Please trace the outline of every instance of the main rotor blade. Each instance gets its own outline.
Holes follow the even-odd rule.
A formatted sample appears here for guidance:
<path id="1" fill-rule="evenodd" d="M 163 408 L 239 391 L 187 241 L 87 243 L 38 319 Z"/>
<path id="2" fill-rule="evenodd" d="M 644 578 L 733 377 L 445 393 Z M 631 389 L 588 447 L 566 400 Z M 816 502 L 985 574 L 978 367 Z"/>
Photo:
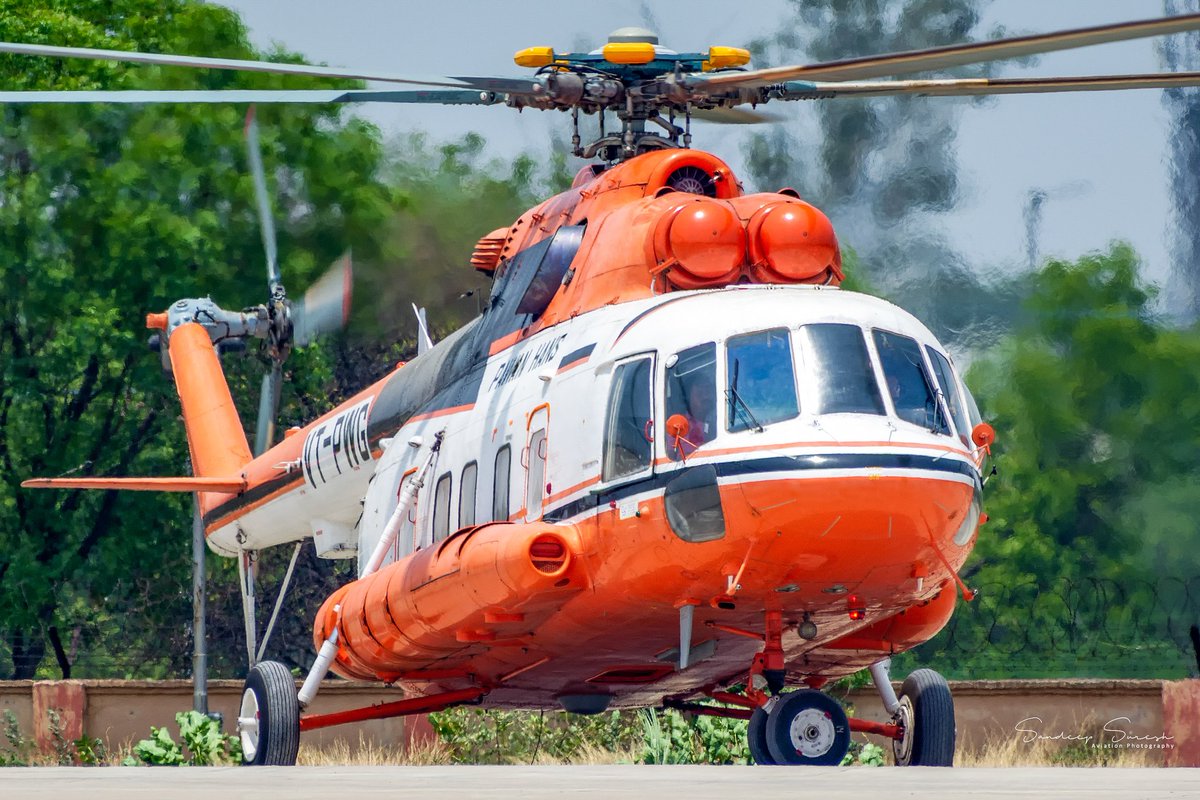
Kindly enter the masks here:
<path id="1" fill-rule="evenodd" d="M 744 125 L 777 122 L 784 118 L 775 115 L 752 109 L 736 107 L 717 107 L 711 109 L 693 108 L 691 114 L 694 119 L 720 124 Z"/>
<path id="2" fill-rule="evenodd" d="M 533 80 L 518 78 L 435 76 L 407 75 L 356 69 L 235 59 L 227 59 L 104 49 L 70 47 L 21 43 L 0 42 L 0 53 L 8 53 L 59 58 L 76 58 L 186 67 L 256 72 L 275 74 L 341 78 L 457 88 L 466 88 L 522 94 L 534 93 L 540 89 Z"/>
<path id="3" fill-rule="evenodd" d="M 109 90 L 19 91 L 0 91 L 0 103 L 36 103 L 59 104 L 102 103 L 141 104 L 176 103 L 224 103 L 237 104 L 296 103 L 315 104 L 373 102 L 451 105 L 488 105 L 499 102 L 492 92 L 472 89 L 422 90 L 333 90 Z"/>
<path id="4" fill-rule="evenodd" d="M 776 98 L 791 100 L 876 96 L 910 95 L 923 96 L 959 96 L 1120 90 L 1200 86 L 1200 72 L 1158 73 L 1134 75 L 1061 77 L 1017 79 L 964 79 L 858 82 L 817 82 L 795 81 L 784 83 Z"/>
<path id="5" fill-rule="evenodd" d="M 341 329 L 348 321 L 351 304 L 353 276 L 351 257 L 348 252 L 341 258 L 307 290 L 300 300 L 292 303 L 289 314 L 293 324 L 293 341 L 296 346 L 302 347 L 310 343 L 319 335 Z"/>
<path id="6" fill-rule="evenodd" d="M 275 438 L 276 422 L 281 395 L 282 383 L 282 370 L 279 362 L 272 361 L 271 369 L 264 375 L 260 397 L 259 409 L 256 423 L 255 456 L 260 455 L 272 446 Z"/>
<path id="7" fill-rule="evenodd" d="M 245 136 L 249 161 L 253 178 L 261 233 L 267 263 L 268 277 L 268 298 L 274 297 L 276 286 L 282 286 L 277 260 L 277 248 L 276 235 L 261 155 L 256 116 L 252 105 L 247 112 L 245 130 Z"/>
<path id="8" fill-rule="evenodd" d="M 929 71 L 1114 42 L 1190 31 L 1200 29 L 1200 13 L 1180 16 L 1114 24 L 1003 39 L 878 55 L 805 65 L 785 66 L 740 72 L 687 75 L 684 80 L 688 88 L 702 93 L 740 87 L 759 87 L 799 78 L 837 80 L 856 80 Z"/>

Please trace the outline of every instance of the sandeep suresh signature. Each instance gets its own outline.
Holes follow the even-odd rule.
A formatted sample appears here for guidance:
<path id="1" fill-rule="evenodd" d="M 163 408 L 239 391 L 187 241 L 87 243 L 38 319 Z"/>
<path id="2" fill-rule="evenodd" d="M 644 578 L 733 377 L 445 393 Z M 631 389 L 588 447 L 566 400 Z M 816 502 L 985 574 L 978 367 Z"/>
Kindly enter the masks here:
<path id="1" fill-rule="evenodd" d="M 1014 730 L 1021 735 L 1021 743 L 1031 743 L 1037 741 L 1051 741 L 1078 742 L 1094 747 L 1112 747 L 1116 746 L 1137 748 L 1172 749 L 1174 737 L 1166 734 L 1156 735 L 1139 735 L 1127 730 L 1125 726 L 1133 726 L 1130 717 L 1118 717 L 1105 722 L 1098 738 L 1092 734 L 1060 732 L 1050 734 L 1041 732 L 1042 718 L 1032 715 L 1021 720 L 1014 726 Z"/>

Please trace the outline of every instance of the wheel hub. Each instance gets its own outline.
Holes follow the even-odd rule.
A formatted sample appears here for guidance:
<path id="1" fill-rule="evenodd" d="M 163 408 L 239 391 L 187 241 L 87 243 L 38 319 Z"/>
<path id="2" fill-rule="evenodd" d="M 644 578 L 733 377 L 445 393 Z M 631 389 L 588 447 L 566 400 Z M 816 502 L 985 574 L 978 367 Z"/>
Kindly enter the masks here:
<path id="1" fill-rule="evenodd" d="M 800 711 L 792 721 L 790 728 L 791 742 L 797 753 L 809 758 L 821 757 L 832 748 L 837 733 L 834 722 L 828 712 L 811 708 Z"/>
<path id="2" fill-rule="evenodd" d="M 892 746 L 896 764 L 905 765 L 911 762 L 914 731 L 914 711 L 911 699 L 907 696 L 900 698 L 900 704 L 893 718 L 893 722 L 901 727 L 902 735 L 899 739 L 893 739 Z"/>
<path id="3" fill-rule="evenodd" d="M 256 694 L 252 690 L 248 689 L 244 691 L 240 708 L 237 727 L 243 754 L 243 760 L 249 762 L 253 760 L 257 752 L 258 747 L 260 724 L 260 711 Z"/>

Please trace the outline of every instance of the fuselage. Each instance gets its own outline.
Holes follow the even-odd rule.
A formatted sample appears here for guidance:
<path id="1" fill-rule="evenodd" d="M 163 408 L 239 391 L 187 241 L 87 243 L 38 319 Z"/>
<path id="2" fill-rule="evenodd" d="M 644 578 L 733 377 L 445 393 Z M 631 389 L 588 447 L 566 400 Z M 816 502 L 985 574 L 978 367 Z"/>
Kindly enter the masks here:
<path id="1" fill-rule="evenodd" d="M 903 635 L 826 646 L 894 615 L 956 591 L 947 583 L 974 543 L 979 511 L 980 462 L 969 440 L 973 403 L 934 336 L 911 315 L 880 299 L 830 288 L 744 286 L 671 294 L 599 309 L 532 336 L 452 379 L 419 408 L 402 408 L 416 377 L 443 372 L 469 344 L 471 328 L 398 370 L 378 391 L 311 429 L 297 469 L 302 485 L 240 516 L 234 526 L 294 538 L 313 534 L 311 525 L 297 522 L 289 534 L 281 521 L 305 514 L 355 534 L 360 564 L 371 553 L 397 503 L 402 481 L 413 479 L 436 433 L 445 437 L 430 474 L 385 564 L 438 544 L 456 531 L 490 520 L 572 524 L 579 535 L 588 588 L 559 602 L 536 629 L 539 658 L 551 656 L 536 672 L 538 695 L 617 670 L 646 669 L 678 647 L 678 606 L 695 604 L 697 663 L 685 672 L 620 685 L 629 703 L 737 673 L 757 645 L 753 641 L 706 632 L 705 622 L 752 629 L 764 609 L 777 608 L 793 623 L 807 619 L 817 624 L 817 638 L 784 637 L 789 660 L 809 676 L 851 672 L 879 655 L 874 646 L 904 649 L 933 634 L 948 614 Z M 502 675 L 531 661 L 528 648 L 472 646 L 392 665 L 396 671 L 469 659 Z M 722 520 L 704 519 L 712 508 L 666 508 L 667 488 L 685 472 L 715 484 Z M 537 704 L 517 679 L 493 693 L 491 702 Z M 706 409 L 689 407 L 689 383 L 709 383 Z M 674 413 L 696 419 L 679 441 L 666 430 Z M 331 445 L 315 453 L 322 435 L 343 443 L 336 459 Z M 548 678 L 557 660 L 572 665 L 558 682 Z"/>
<path id="2" fill-rule="evenodd" d="M 789 194 L 744 195 L 727 168 L 712 156 L 686 151 L 636 159 L 578 184 L 480 242 L 475 262 L 496 270 L 492 295 L 484 315 L 254 460 L 246 467 L 247 491 L 210 500 L 204 516 L 212 548 L 227 554 L 313 537 L 320 555 L 357 558 L 361 571 L 388 532 L 382 569 L 331 596 L 316 623 L 316 640 L 341 630 L 336 670 L 350 676 L 400 681 L 418 694 L 482 679 L 491 704 L 546 708 L 555 698 L 600 695 L 623 705 L 643 705 L 727 684 L 741 674 L 760 646 L 764 612 L 780 612 L 785 628 L 782 645 L 790 678 L 815 681 L 849 672 L 925 641 L 944 625 L 955 605 L 954 574 L 971 551 L 980 517 L 982 455 L 971 441 L 978 414 L 945 349 L 917 319 L 884 300 L 831 287 L 841 276 L 836 239 L 822 214 Z M 666 189 L 680 168 L 711 173 L 715 193 L 700 198 Z M 397 507 L 422 473 L 427 476 L 410 507 Z"/>

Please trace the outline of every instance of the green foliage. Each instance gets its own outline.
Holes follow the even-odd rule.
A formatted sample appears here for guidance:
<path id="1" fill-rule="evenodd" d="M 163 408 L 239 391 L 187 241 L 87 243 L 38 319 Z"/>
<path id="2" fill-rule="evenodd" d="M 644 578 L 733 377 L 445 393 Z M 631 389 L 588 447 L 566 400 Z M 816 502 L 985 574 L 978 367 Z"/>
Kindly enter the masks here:
<path id="1" fill-rule="evenodd" d="M 884 766 L 886 762 L 884 749 L 878 745 L 871 742 L 860 742 L 852 740 L 849 748 L 840 765 L 841 766 Z"/>
<path id="2" fill-rule="evenodd" d="M 152 726 L 150 738 L 139 740 L 133 748 L 133 754 L 141 763 L 153 766 L 177 766 L 185 763 L 182 749 L 179 744 L 175 742 L 170 733 L 165 727 L 158 727 Z"/>
<path id="3" fill-rule="evenodd" d="M 1128 246 L 1120 245 L 1074 262 L 1052 261 L 1033 277 L 1022 324 L 987 355 L 974 363 L 968 377 L 998 435 L 994 453 L 999 475 L 985 489 L 985 508 L 991 519 L 983 526 L 969 572 L 971 584 L 986 588 L 976 603 L 960 608 L 952 624 L 956 650 L 947 653 L 943 635 L 921 649 L 921 657 L 957 675 L 992 675 L 996 669 L 1042 677 L 1073 674 L 1151 677 L 1184 676 L 1188 667 L 1186 639 L 1188 588 L 1186 581 L 1200 574 L 1200 535 L 1193 524 L 1200 464 L 1200 328 L 1175 328 L 1153 314 L 1154 289 L 1140 281 L 1138 259 Z"/>
<path id="4" fill-rule="evenodd" d="M 167 728 L 151 727 L 151 737 L 138 741 L 133 750 L 136 760 L 127 765 L 145 764 L 153 766 L 175 766 L 179 765 L 208 766 L 241 763 L 240 738 L 222 734 L 219 723 L 214 719 L 195 710 L 177 713 L 175 718 L 180 730 L 182 744 L 175 742 Z"/>
<path id="5" fill-rule="evenodd" d="M 746 723 L 740 720 L 703 715 L 684 715 L 669 709 L 659 713 L 650 708 L 640 711 L 644 734 L 643 764 L 751 764 L 746 735 Z"/>
<path id="6" fill-rule="evenodd" d="M 18 719 L 12 709 L 4 709 L 4 731 L 5 743 L 0 751 L 0 766 L 26 766 L 36 750 L 33 741 L 27 738 L 21 733 Z"/>
<path id="7" fill-rule="evenodd" d="M 76 749 L 74 743 L 65 739 L 63 722 L 59 710 L 51 707 L 47 712 L 49 728 L 53 742 L 55 756 L 57 764 L 61 766 L 69 766 L 74 764 L 76 759 Z"/>
<path id="8" fill-rule="evenodd" d="M 430 721 L 442 744 L 448 747 L 455 762 L 477 764 L 534 763 L 541 757 L 568 762 L 583 757 L 588 751 L 627 752 L 641 740 L 636 717 L 630 713 L 614 711 L 588 716 L 557 712 L 553 713 L 497 710 L 460 707 L 430 714 Z"/>
<path id="9" fill-rule="evenodd" d="M 72 743 L 74 750 L 74 762 L 84 766 L 100 766 L 107 763 L 108 753 L 104 741 L 96 737 L 91 737 L 85 733 Z"/>
<path id="10" fill-rule="evenodd" d="M 186 473 L 186 452 L 172 387 L 145 346 L 144 312 L 160 310 L 177 298 L 211 295 L 232 308 L 264 299 L 263 256 L 241 130 L 245 108 L 233 106 L 6 106 L 0 110 L 0 281 L 8 288 L 0 299 L 0 621 L 0 632 L 13 665 L 0 671 L 6 677 L 33 678 L 50 650 L 49 631 L 60 628 L 67 643 L 57 651 L 58 668 L 41 674 L 69 676 L 73 651 L 86 646 L 104 617 L 93 610 L 85 625 L 77 621 L 88 609 L 137 608 L 143 631 L 186 617 L 190 497 L 107 492 L 31 492 L 17 488 L 21 479 L 65 473 L 172 475 Z M 282 273 L 297 291 L 349 245 L 364 260 L 376 259 L 375 233 L 397 204 L 393 192 L 377 178 L 382 154 L 375 129 L 330 107 L 271 107 L 260 112 L 264 155 L 278 222 Z M 42 0 L 0 5 L 0 39 L 255 58 L 238 17 L 225 7 L 186 0 L 86 3 Z M 0 73 L 7 88 L 273 88 L 329 85 L 327 81 L 4 55 Z M 179 672 L 159 636 L 126 645 L 143 678 Z M 231 385 L 250 420 L 262 369 L 253 357 L 230 363 Z M 285 400 L 296 403 L 289 383 Z"/>

